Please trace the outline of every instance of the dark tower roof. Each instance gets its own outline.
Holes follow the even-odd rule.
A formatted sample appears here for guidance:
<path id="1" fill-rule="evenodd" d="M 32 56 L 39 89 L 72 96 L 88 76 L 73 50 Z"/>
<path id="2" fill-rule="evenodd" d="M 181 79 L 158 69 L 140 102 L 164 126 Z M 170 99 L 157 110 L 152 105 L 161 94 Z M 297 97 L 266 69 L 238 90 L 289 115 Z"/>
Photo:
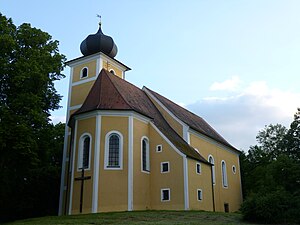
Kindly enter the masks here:
<path id="1" fill-rule="evenodd" d="M 117 53 L 117 47 L 112 38 L 113 37 L 108 36 L 104 34 L 103 33 L 101 29 L 101 24 L 99 24 L 99 28 L 97 32 L 97 33 L 89 35 L 88 35 L 86 39 L 81 42 L 80 49 L 81 51 L 84 56 L 90 55 L 98 52 L 102 52 L 111 57 L 115 57 Z"/>

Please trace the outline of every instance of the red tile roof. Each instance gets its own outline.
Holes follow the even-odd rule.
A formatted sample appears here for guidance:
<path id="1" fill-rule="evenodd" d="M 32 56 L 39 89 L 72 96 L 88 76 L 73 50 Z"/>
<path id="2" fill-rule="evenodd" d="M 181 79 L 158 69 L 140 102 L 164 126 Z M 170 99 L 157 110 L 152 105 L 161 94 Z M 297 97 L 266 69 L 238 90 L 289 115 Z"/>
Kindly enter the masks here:
<path id="1" fill-rule="evenodd" d="M 153 91 L 146 87 L 143 87 L 148 91 L 157 99 L 173 114 L 179 119 L 189 126 L 191 128 L 196 131 L 209 137 L 216 141 L 221 143 L 239 152 L 239 150 L 238 150 L 230 144 L 219 134 L 202 118 L 196 115 L 168 99 L 161 95 Z"/>
<path id="2" fill-rule="evenodd" d="M 132 84 L 118 77 L 103 69 L 102 69 L 99 75 L 80 109 L 79 109 L 70 117 L 69 124 L 71 124 L 75 116 L 81 114 L 96 110 L 128 110 L 137 112 L 151 119 L 154 124 L 172 143 L 176 148 L 189 157 L 209 164 L 206 159 L 197 152 L 178 135 L 166 121 L 158 110 L 148 97 L 145 92 Z"/>
<path id="3" fill-rule="evenodd" d="M 132 108 L 119 93 L 119 92 L 115 87 L 113 83 L 105 70 L 103 70 L 96 80 L 94 84 L 84 102 L 80 109 L 75 112 L 75 114 L 79 114 L 97 109 L 104 109 L 125 110 L 129 110 Z"/>

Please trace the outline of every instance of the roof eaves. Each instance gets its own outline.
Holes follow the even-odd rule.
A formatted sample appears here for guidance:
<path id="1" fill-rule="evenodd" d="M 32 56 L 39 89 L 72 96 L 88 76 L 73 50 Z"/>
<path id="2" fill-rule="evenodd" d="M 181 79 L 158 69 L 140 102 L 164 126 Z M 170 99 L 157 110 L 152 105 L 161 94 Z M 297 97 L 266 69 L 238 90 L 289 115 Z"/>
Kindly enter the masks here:
<path id="1" fill-rule="evenodd" d="M 130 71 L 131 69 L 131 68 L 127 66 L 118 60 L 114 58 L 112 58 L 104 53 L 102 52 L 98 52 L 90 55 L 77 57 L 77 58 L 70 60 L 64 63 L 69 66 L 71 64 L 84 58 L 93 58 L 95 56 L 102 54 L 111 59 L 115 61 L 121 65 L 126 68 L 126 71 Z"/>
<path id="2" fill-rule="evenodd" d="M 194 158 L 196 157 L 187 156 L 187 157 L 192 159 L 203 163 L 211 166 L 214 164 L 212 164 L 205 159 L 204 160 L 202 159 Z"/>
<path id="3" fill-rule="evenodd" d="M 159 131 L 173 144 L 175 148 L 183 154 L 190 158 L 200 161 L 204 163 L 209 163 L 206 159 L 191 146 L 175 131 L 164 118 L 161 113 L 153 103 L 153 108 L 154 106 L 159 116 L 163 121 L 166 125 L 168 129 L 169 129 L 177 136 L 176 138 L 180 139 L 180 141 L 186 145 L 187 151 L 182 150 L 181 148 L 177 146 L 177 144 L 172 141 L 172 138 L 168 138 L 168 133 L 165 134 L 159 127 L 160 126 L 156 126 Z M 188 152 L 189 150 L 192 151 L 194 151 L 194 154 L 198 154 L 199 156 L 200 157 L 192 156 L 194 155 Z M 149 98 L 147 94 L 147 98 Z M 144 88 L 143 91 L 145 91 Z M 149 99 L 150 101 L 152 100 L 150 99 Z"/>
<path id="4" fill-rule="evenodd" d="M 189 127 L 193 130 L 195 131 L 193 132 L 197 132 L 206 137 L 213 140 L 214 141 L 220 144 L 221 145 L 226 146 L 226 147 L 231 149 L 231 150 L 235 151 L 240 154 L 241 154 L 241 151 L 236 148 L 230 144 L 226 142 L 226 143 L 220 141 L 206 134 L 194 127 Z"/>

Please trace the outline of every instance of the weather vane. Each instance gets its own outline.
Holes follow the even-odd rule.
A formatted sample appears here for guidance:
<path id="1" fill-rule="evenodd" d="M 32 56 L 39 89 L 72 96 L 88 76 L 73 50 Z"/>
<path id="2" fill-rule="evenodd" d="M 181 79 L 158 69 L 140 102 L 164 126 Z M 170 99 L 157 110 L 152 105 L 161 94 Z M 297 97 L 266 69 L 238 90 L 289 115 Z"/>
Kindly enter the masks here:
<path id="1" fill-rule="evenodd" d="M 101 15 L 97 14 L 97 16 L 99 19 L 99 25 L 101 28 Z"/>

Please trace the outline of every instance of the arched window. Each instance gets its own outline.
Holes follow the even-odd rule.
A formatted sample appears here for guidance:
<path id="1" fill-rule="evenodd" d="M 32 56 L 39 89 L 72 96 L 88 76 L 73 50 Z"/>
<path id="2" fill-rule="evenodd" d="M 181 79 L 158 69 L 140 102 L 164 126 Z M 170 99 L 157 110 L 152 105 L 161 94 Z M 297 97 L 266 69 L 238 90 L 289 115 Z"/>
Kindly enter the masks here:
<path id="1" fill-rule="evenodd" d="M 89 169 L 90 167 L 90 154 L 91 138 L 90 134 L 84 134 L 80 137 L 79 144 L 79 149 L 78 166 L 78 170 L 82 169 Z"/>
<path id="2" fill-rule="evenodd" d="M 222 177 L 222 181 L 223 187 L 228 187 L 227 172 L 226 168 L 226 164 L 224 160 L 223 159 L 221 163 Z"/>
<path id="3" fill-rule="evenodd" d="M 85 67 L 83 68 L 82 69 L 80 75 L 81 80 L 83 78 L 89 77 L 88 76 L 88 69 L 89 68 Z"/>
<path id="4" fill-rule="evenodd" d="M 122 164 L 123 158 L 122 160 L 123 154 L 123 139 L 122 134 L 116 131 L 112 131 L 106 134 L 105 143 L 105 168 L 108 169 L 122 169 Z"/>
<path id="5" fill-rule="evenodd" d="M 115 134 L 111 134 L 109 138 L 109 148 L 108 163 L 108 167 L 119 167 L 120 165 L 120 140 L 119 135 Z"/>
<path id="6" fill-rule="evenodd" d="M 109 72 L 115 75 L 115 71 L 112 69 L 110 69 Z"/>
<path id="7" fill-rule="evenodd" d="M 214 185 L 216 181 L 215 180 L 215 172 L 214 159 L 212 155 L 209 155 L 208 160 L 212 165 L 212 181 Z"/>
<path id="8" fill-rule="evenodd" d="M 150 158 L 149 145 L 149 141 L 147 137 L 143 137 L 141 143 L 141 147 L 142 161 L 141 159 L 142 167 L 142 171 L 144 171 L 149 172 L 150 170 Z"/>

